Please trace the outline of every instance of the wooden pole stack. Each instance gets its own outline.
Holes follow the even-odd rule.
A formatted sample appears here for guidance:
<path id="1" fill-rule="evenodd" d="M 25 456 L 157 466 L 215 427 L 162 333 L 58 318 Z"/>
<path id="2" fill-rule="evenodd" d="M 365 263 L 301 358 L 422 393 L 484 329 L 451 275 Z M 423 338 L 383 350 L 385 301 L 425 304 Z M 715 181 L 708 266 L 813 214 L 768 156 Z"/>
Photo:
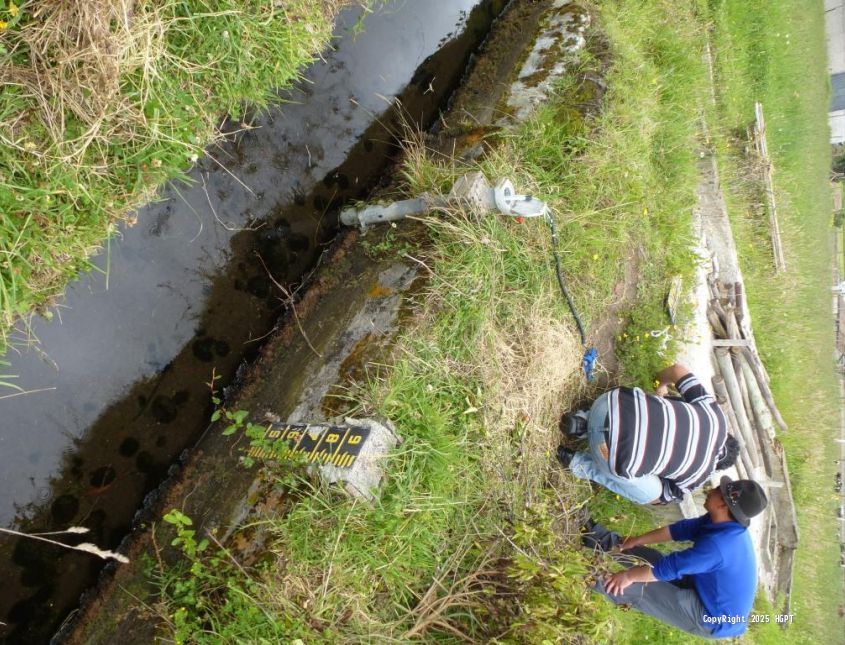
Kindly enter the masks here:
<path id="1" fill-rule="evenodd" d="M 729 430 L 741 445 L 736 467 L 740 477 L 755 480 L 763 486 L 769 498 L 769 504 L 763 517 L 754 522 L 764 522 L 762 565 L 773 572 L 775 594 L 783 594 L 788 612 L 794 554 L 798 540 L 797 519 L 783 449 L 776 435 L 776 426 L 781 432 L 788 429 L 774 401 L 766 371 L 758 355 L 746 312 L 742 284 L 738 282 L 722 282 L 715 271 L 707 278 L 711 296 L 707 314 L 713 333 L 714 361 L 717 371 L 712 383 L 714 393 L 727 419 Z"/>

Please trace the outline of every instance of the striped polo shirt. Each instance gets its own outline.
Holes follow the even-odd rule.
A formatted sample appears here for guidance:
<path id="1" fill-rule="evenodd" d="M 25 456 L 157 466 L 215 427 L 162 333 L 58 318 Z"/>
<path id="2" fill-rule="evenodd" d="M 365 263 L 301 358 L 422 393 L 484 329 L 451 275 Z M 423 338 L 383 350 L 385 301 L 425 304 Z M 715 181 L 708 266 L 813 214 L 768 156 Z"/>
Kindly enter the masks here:
<path id="1" fill-rule="evenodd" d="M 608 427 L 609 468 L 614 474 L 629 479 L 651 474 L 659 476 L 663 481 L 662 501 L 669 502 L 700 486 L 709 478 L 722 451 L 727 437 L 727 422 L 716 400 L 693 374 L 689 373 L 677 381 L 676 387 L 683 400 L 647 395 L 642 389 L 622 387 L 611 391 L 609 396 Z"/>

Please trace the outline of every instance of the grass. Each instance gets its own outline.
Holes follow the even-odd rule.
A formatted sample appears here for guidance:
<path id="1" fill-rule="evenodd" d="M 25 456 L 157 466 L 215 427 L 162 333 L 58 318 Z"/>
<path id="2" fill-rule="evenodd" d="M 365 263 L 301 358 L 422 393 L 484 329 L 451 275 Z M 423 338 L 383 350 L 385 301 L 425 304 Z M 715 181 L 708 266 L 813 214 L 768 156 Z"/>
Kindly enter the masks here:
<path id="1" fill-rule="evenodd" d="M 816 539 L 812 536 L 836 536 L 838 528 L 835 512 L 838 497 L 832 494 L 834 437 L 838 436 L 839 396 L 832 360 L 833 335 L 829 288 L 832 263 L 831 194 L 828 180 L 830 160 L 826 113 L 829 101 L 824 46 L 823 8 L 813 5 L 797 7 L 792 3 L 731 2 L 711 1 L 709 8 L 715 64 L 717 104 L 708 114 L 745 279 L 758 344 L 772 380 L 775 397 L 791 429 L 780 437 L 786 448 L 803 540 L 796 556 L 791 610 L 796 616 L 788 637 L 791 642 L 837 641 L 844 626 L 838 611 L 844 596 L 835 538 Z M 753 119 L 753 103 L 759 99 L 765 108 L 782 232 L 789 269 L 785 275 L 774 275 L 766 215 L 758 205 L 763 201 L 760 184 L 745 154 L 745 128 Z M 784 642 L 785 634 L 780 627 L 772 623 L 752 627 L 747 638 L 754 643 Z M 773 616 L 778 612 L 760 595 L 754 612 Z M 635 623 L 633 633 L 646 633 Z"/>
<path id="2" fill-rule="evenodd" d="M 492 640 L 519 643 L 550 642 L 689 643 L 690 637 L 637 613 L 618 611 L 589 592 L 589 582 L 609 566 L 578 547 L 578 525 L 587 512 L 622 533 L 641 533 L 665 522 L 650 509 L 635 508 L 605 491 L 596 493 L 553 466 L 557 416 L 577 399 L 593 394 L 578 373 L 582 347 L 554 282 L 548 232 L 541 224 L 449 211 L 427 222 L 431 243 L 409 252 L 431 269 L 427 289 L 417 296 L 389 364 L 351 392 L 356 414 L 389 416 L 406 440 L 392 456 L 380 502 L 370 506 L 349 499 L 306 477 L 284 483 L 298 499 L 286 517 L 266 523 L 275 538 L 262 564 L 244 574 L 217 553 L 216 569 L 202 589 L 174 590 L 179 574 L 164 574 L 164 610 L 179 634 L 201 642 L 253 628 L 251 633 L 319 641 Z M 710 30 L 716 58 L 717 106 L 705 109 L 724 172 L 757 333 L 777 398 L 792 429 L 785 436 L 804 538 L 795 569 L 794 628 L 785 635 L 773 622 L 748 632 L 751 642 L 836 641 L 843 625 L 832 617 L 842 598 L 836 548 L 811 536 L 830 535 L 836 522 L 828 498 L 833 470 L 825 442 L 808 438 L 812 432 L 832 433 L 824 420 L 834 409 L 828 291 L 831 257 L 812 251 L 829 247 L 824 118 L 824 65 L 819 45 L 805 45 L 794 60 L 775 45 L 783 32 L 799 43 L 821 43 L 821 9 L 794 12 L 786 3 L 723 3 L 616 0 L 595 6 L 602 32 L 546 107 L 476 164 L 456 166 L 417 147 L 410 149 L 403 174 L 408 191 L 447 190 L 458 175 L 479 168 L 489 177 L 511 176 L 518 187 L 551 203 L 559 222 L 563 268 L 589 331 L 617 301 L 626 263 L 637 268 L 636 297 L 626 310 L 617 345 L 624 382 L 648 387 L 656 370 L 672 360 L 672 345 L 662 357 L 650 332 L 668 326 L 662 303 L 673 275 L 691 278 L 690 227 L 702 124 L 697 106 L 708 105 L 710 86 L 703 55 Z M 767 110 L 790 272 L 773 278 L 763 225 L 736 136 L 748 119 L 755 98 L 762 98 Z M 581 115 L 581 73 L 600 70 L 608 81 L 603 111 Z M 189 566 L 202 572 L 208 561 L 191 553 Z M 256 612 L 230 598 L 260 599 Z M 818 381 L 818 365 L 831 365 L 831 379 Z M 755 612 L 773 614 L 775 610 L 760 597 Z M 820 419 L 812 430 L 801 426 L 805 418 Z"/>
<path id="3" fill-rule="evenodd" d="M 550 531 L 550 522 L 565 524 L 572 535 L 579 523 L 549 504 L 544 475 L 557 434 L 554 422 L 560 397 L 576 377 L 580 351 L 565 323 L 538 312 L 561 308 L 545 266 L 539 260 L 544 249 L 542 230 L 535 231 L 535 247 L 513 233 L 518 224 L 493 218 L 477 219 L 456 213 L 449 220 L 432 224 L 437 243 L 424 260 L 435 269 L 427 293 L 422 296 L 429 312 L 435 303 L 444 315 L 427 317 L 421 308 L 418 321 L 401 340 L 392 369 L 385 379 L 361 385 L 358 414 L 387 416 L 399 427 L 404 442 L 391 461 L 391 473 L 377 505 L 363 504 L 304 480 L 298 489 L 302 497 L 287 516 L 270 527 L 275 536 L 272 557 L 260 577 L 270 587 L 271 616 L 283 609 L 290 623 L 288 637 L 342 641 L 374 639 L 389 643 L 416 635 L 432 639 L 462 633 L 481 640 L 495 634 L 507 642 L 539 642 L 535 632 L 560 636 L 591 629 L 597 616 L 586 587 L 566 585 L 556 593 L 525 600 L 562 618 L 555 626 L 511 619 L 515 610 L 497 601 L 536 578 L 568 579 L 568 571 L 587 572 L 590 562 L 554 547 L 565 533 Z M 511 543 L 521 543 L 521 560 L 512 563 Z M 550 569 L 543 555 L 552 552 L 560 562 Z M 559 494 L 571 496 L 571 489 L 558 481 Z M 487 571 L 501 571 L 499 579 Z"/>
<path id="4" fill-rule="evenodd" d="M 828 179 L 831 159 L 826 116 L 829 102 L 823 8 L 813 3 L 712 2 L 714 20 L 720 156 L 727 193 L 760 350 L 772 378 L 772 389 L 790 429 L 780 437 L 786 448 L 802 539 L 796 558 L 792 609 L 796 615 L 796 628 L 789 632 L 792 642 L 836 641 L 842 637 L 843 621 L 837 612 L 844 598 L 838 548 L 833 537 L 839 531 L 836 516 L 837 497 L 832 492 L 840 402 L 832 354 L 834 339 L 830 305 L 833 261 L 832 196 Z M 766 219 L 755 205 L 760 200 L 759 187 L 743 180 L 745 173 L 740 141 L 735 136 L 753 117 L 753 101 L 763 102 L 788 271 L 783 276 L 773 274 Z"/>
<path id="5" fill-rule="evenodd" d="M 658 1 L 635 7 L 628 3 L 610 3 L 601 7 L 601 21 L 611 43 L 615 44 L 613 68 L 609 71 L 607 100 L 612 109 L 604 112 L 597 125 L 602 137 L 597 151 L 586 151 L 586 159 L 598 154 L 599 175 L 591 163 L 575 166 L 583 172 L 576 185 L 579 198 L 606 201 L 608 208 L 621 210 L 622 231 L 608 231 L 604 244 L 617 250 L 604 263 L 618 266 L 614 281 L 619 284 L 621 266 L 635 265 L 637 276 L 636 304 L 627 312 L 626 329 L 616 345 L 623 371 L 623 382 L 647 387 L 673 354 L 672 342 L 663 355 L 659 348 L 660 340 L 650 333 L 664 330 L 670 324 L 663 304 L 673 276 L 682 276 L 684 284 L 690 287 L 695 264 L 692 254 L 691 221 L 697 175 L 695 163 L 700 116 L 688 107 L 704 100 L 706 71 L 701 58 L 704 34 L 699 15 L 702 8 L 695 2 L 682 9 Z M 608 213 L 604 210 L 597 219 L 603 224 Z"/>
<path id="6" fill-rule="evenodd" d="M 220 138 L 220 116 L 230 114 L 232 122 L 249 121 L 248 113 L 279 99 L 272 89 L 288 86 L 328 41 L 340 1 L 270 3 L 257 0 L 157 0 L 140 4 L 109 0 L 80 3 L 51 3 L 32 0 L 0 17 L 0 59 L 2 91 L 0 100 L 0 355 L 4 350 L 11 324 L 58 294 L 66 282 L 87 266 L 87 259 L 136 206 L 153 197 L 155 188 L 167 179 L 181 179 L 208 144 Z"/>
<path id="7" fill-rule="evenodd" d="M 589 330 L 619 298 L 618 289 L 625 278 L 625 267 L 633 264 L 638 272 L 636 306 L 623 314 L 627 326 L 617 351 L 625 364 L 624 382 L 648 385 L 656 372 L 670 362 L 672 345 L 663 357 L 655 350 L 661 341 L 648 333 L 665 329 L 670 324 L 663 304 L 673 275 L 679 275 L 690 285 L 694 268 L 690 227 L 697 176 L 695 164 L 699 114 L 681 107 L 704 97 L 706 70 L 700 56 L 704 46 L 704 32 L 695 8 L 679 9 L 662 2 L 638 4 L 617 2 L 601 5 L 602 27 L 613 46 L 611 65 L 589 53 L 582 56 L 572 74 L 562 81 L 553 100 L 502 146 L 500 153 L 485 160 L 480 167 L 487 177 L 511 176 L 520 189 L 540 197 L 551 206 L 558 219 L 562 267 Z M 606 75 L 608 86 L 604 111 L 583 116 L 579 113 L 582 74 L 599 71 Z M 406 174 L 410 190 L 444 189 L 468 168 L 450 167 L 434 173 L 425 165 Z M 542 261 L 549 266 L 548 254 Z"/>

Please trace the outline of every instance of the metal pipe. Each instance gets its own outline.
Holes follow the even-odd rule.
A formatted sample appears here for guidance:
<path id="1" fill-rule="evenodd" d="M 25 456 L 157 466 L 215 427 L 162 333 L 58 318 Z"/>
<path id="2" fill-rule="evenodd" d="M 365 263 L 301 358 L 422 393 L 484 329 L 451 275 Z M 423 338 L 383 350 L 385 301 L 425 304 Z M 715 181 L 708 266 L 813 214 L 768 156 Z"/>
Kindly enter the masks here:
<path id="1" fill-rule="evenodd" d="M 375 224 L 400 220 L 412 215 L 422 215 L 430 209 L 431 203 L 426 194 L 417 198 L 399 201 L 384 205 L 379 204 L 367 206 L 361 209 L 353 208 L 346 209 L 340 214 L 340 219 L 343 224 L 349 226 L 358 226 L 366 228 Z"/>

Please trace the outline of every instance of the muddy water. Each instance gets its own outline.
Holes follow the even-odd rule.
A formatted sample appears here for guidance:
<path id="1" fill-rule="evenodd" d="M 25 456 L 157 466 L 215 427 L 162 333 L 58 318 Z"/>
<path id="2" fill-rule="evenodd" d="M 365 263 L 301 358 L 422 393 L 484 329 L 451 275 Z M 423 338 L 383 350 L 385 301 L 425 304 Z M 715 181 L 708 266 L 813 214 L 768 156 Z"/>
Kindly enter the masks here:
<path id="1" fill-rule="evenodd" d="M 96 261 L 102 272 L 93 272 L 71 285 L 52 319 L 32 320 L 31 333 L 39 339 L 38 346 L 9 357 L 21 386 L 32 393 L 0 401 L 0 524 L 35 532 L 81 525 L 91 528 L 93 541 L 112 548 L 124 537 L 145 495 L 165 477 L 171 465 L 205 428 L 211 411 L 211 382 L 219 393 L 234 379 L 239 365 L 253 357 L 285 308 L 276 282 L 293 291 L 301 285 L 335 232 L 337 209 L 347 200 L 365 197 L 377 184 L 396 150 L 395 139 L 403 121 L 428 126 L 448 98 L 505 0 L 408 0 L 384 3 L 356 30 L 357 10 L 341 15 L 335 49 L 307 71 L 307 81 L 286 96 L 287 105 L 250 118 L 249 127 L 229 122 L 233 140 L 210 151 L 191 173 L 193 184 L 165 187 L 159 201 L 138 211 L 136 225 L 125 230 Z M 0 541 L 0 639 L 30 642 L 46 641 L 100 569 L 101 561 L 31 541 L 13 541 L 3 536 Z"/>

